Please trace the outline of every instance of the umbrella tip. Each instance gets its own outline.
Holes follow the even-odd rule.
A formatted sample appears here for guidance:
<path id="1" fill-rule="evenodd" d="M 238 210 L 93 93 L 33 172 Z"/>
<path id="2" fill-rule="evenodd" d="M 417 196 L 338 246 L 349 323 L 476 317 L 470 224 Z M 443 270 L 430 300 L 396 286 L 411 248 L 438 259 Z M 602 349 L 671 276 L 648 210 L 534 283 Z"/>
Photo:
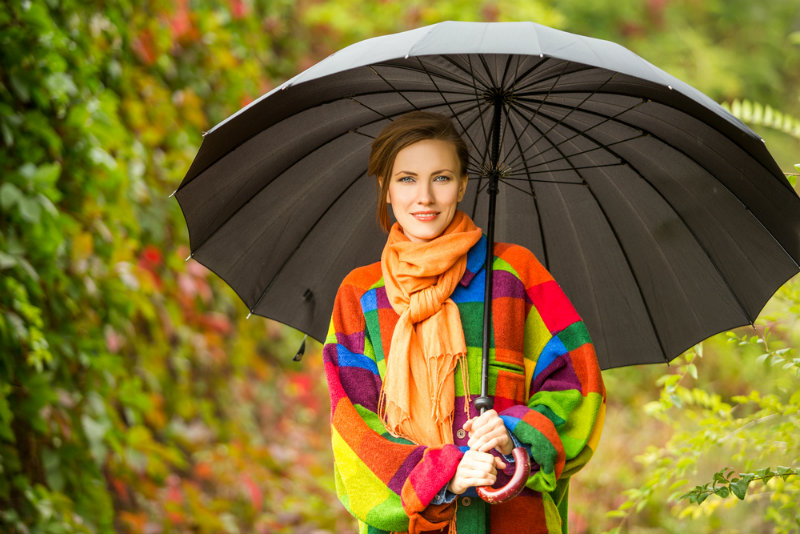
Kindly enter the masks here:
<path id="1" fill-rule="evenodd" d="M 193 253 L 189 255 L 185 260 L 185 262 L 186 262 L 190 261 L 193 257 Z"/>
<path id="2" fill-rule="evenodd" d="M 671 92 L 673 89 L 674 88 L 670 85 L 667 85 L 667 87 Z"/>
<path id="3" fill-rule="evenodd" d="M 297 362 L 301 361 L 303 356 L 305 352 L 306 342 L 308 335 L 306 334 L 303 339 L 299 348 L 296 354 L 294 356 L 292 360 Z"/>
<path id="4" fill-rule="evenodd" d="M 246 319 L 250 319 L 250 318 L 252 315 L 252 310 L 251 313 L 250 311 L 246 317 Z"/>
<path id="5" fill-rule="evenodd" d="M 177 189 L 173 191 L 168 197 L 169 198 L 171 198 L 177 193 Z"/>

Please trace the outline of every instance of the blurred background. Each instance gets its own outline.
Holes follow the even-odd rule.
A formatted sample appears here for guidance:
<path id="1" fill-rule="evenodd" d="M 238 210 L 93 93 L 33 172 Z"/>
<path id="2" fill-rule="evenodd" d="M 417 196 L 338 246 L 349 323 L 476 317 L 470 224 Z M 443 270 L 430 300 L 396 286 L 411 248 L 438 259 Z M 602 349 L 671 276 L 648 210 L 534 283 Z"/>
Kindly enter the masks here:
<path id="1" fill-rule="evenodd" d="M 329 407 L 319 345 L 311 342 L 302 363 L 291 361 L 303 336 L 270 320 L 247 316 L 247 309 L 221 280 L 188 257 L 188 238 L 177 202 L 169 197 L 186 172 L 206 130 L 257 97 L 336 50 L 361 39 L 446 20 L 529 21 L 620 43 L 723 103 L 759 133 L 795 187 L 800 159 L 800 6 L 796 0 L 437 0 L 297 0 L 173 0 L 169 1 L 7 0 L 0 12 L 0 454 L 0 531 L 6 533 L 312 533 L 356 531 L 354 523 L 335 498 L 328 425 Z M 605 371 L 610 409 L 598 452 L 572 484 L 570 532 L 800 532 L 798 500 L 800 461 L 800 278 L 796 278 L 774 295 L 754 327 L 717 335 L 670 364 Z"/>

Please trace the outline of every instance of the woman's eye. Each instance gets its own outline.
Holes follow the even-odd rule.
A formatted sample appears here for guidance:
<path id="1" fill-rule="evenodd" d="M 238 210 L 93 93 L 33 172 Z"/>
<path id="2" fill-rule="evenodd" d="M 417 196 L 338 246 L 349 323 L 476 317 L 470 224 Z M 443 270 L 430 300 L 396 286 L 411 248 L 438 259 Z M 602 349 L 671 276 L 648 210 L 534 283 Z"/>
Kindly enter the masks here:
<path id="1" fill-rule="evenodd" d="M 451 180 L 451 177 L 450 177 L 446 175 L 440 175 L 435 178 L 435 181 L 443 182 L 447 182 Z"/>
<path id="2" fill-rule="evenodd" d="M 403 176 L 398 179 L 398 182 L 411 183 L 415 182 L 414 181 L 414 178 L 410 176 Z"/>

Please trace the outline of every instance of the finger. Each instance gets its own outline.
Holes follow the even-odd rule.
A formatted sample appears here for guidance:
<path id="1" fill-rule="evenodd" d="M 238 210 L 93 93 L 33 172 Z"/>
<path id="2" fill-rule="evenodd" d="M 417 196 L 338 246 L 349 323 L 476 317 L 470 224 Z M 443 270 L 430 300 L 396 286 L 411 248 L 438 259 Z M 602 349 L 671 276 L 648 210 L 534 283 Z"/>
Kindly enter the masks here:
<path id="1" fill-rule="evenodd" d="M 496 413 L 493 413 L 488 416 L 485 414 L 473 420 L 470 426 L 470 437 L 479 437 L 494 431 L 499 432 L 505 428 L 503 421 Z"/>
<path id="2" fill-rule="evenodd" d="M 476 422 L 476 426 L 482 427 L 487 425 L 491 426 L 499 417 L 496 411 L 492 409 L 485 412 L 478 417 Z"/>
<path id="3" fill-rule="evenodd" d="M 478 451 L 485 452 L 488 450 L 484 446 L 487 440 L 487 437 L 483 435 L 479 436 L 475 436 L 470 438 L 467 445 L 472 449 Z"/>
<path id="4" fill-rule="evenodd" d="M 476 423 L 473 423 L 469 432 L 469 437 L 472 439 L 479 439 L 491 432 L 492 428 L 488 426 L 480 426 Z"/>
<path id="5" fill-rule="evenodd" d="M 475 432 L 468 442 L 470 448 L 482 451 L 487 451 L 504 443 L 507 432 L 504 426 L 500 428 L 493 429 L 489 432 L 481 434 Z"/>
<path id="6" fill-rule="evenodd" d="M 466 478 L 471 478 L 492 476 L 496 476 L 497 471 L 495 462 L 491 462 L 493 463 L 481 466 L 466 468 L 463 471 L 462 475 Z"/>
<path id="7" fill-rule="evenodd" d="M 497 481 L 496 474 L 491 473 L 469 472 L 471 473 L 466 473 L 459 476 L 456 485 L 461 488 L 473 486 L 492 485 Z"/>
<path id="8" fill-rule="evenodd" d="M 500 458 L 499 457 L 495 457 L 495 464 L 497 468 L 498 469 L 502 470 L 506 468 L 507 464 Z"/>
<path id="9" fill-rule="evenodd" d="M 494 460 L 491 464 L 481 466 L 474 468 L 468 468 L 464 469 L 462 475 L 463 479 L 468 479 L 473 481 L 478 480 L 496 479 L 497 471 Z"/>
<path id="10" fill-rule="evenodd" d="M 476 477 L 472 478 L 464 479 L 464 486 L 469 487 L 474 487 L 493 486 L 496 482 L 496 477 Z"/>
<path id="11" fill-rule="evenodd" d="M 488 452 L 497 447 L 499 443 L 499 438 L 494 437 L 489 439 L 479 446 L 478 449 L 482 452 Z"/>
<path id="12" fill-rule="evenodd" d="M 471 419 L 471 427 L 473 432 L 483 427 L 485 423 L 485 413 Z"/>
<path id="13" fill-rule="evenodd" d="M 468 419 L 464 424 L 462 427 L 465 431 L 470 432 L 472 429 L 474 418 L 472 419 Z"/>
<path id="14" fill-rule="evenodd" d="M 490 453 L 474 450 L 470 450 L 465 455 L 462 462 L 466 468 L 474 468 L 486 470 L 488 465 L 493 465 L 495 457 Z"/>

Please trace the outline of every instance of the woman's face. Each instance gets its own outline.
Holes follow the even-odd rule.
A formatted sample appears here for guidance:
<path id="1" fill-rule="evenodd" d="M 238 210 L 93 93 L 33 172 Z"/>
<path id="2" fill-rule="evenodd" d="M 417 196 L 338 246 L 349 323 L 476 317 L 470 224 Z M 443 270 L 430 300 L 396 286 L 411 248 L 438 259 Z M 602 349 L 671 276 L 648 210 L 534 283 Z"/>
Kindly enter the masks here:
<path id="1" fill-rule="evenodd" d="M 458 202 L 463 198 L 467 182 L 466 174 L 462 171 L 454 145 L 447 141 L 430 139 L 414 143 L 399 151 L 394 162 L 387 192 L 387 201 L 391 206 L 394 215 L 409 240 L 416 242 L 426 242 L 439 236 L 451 222 L 456 212 Z"/>

